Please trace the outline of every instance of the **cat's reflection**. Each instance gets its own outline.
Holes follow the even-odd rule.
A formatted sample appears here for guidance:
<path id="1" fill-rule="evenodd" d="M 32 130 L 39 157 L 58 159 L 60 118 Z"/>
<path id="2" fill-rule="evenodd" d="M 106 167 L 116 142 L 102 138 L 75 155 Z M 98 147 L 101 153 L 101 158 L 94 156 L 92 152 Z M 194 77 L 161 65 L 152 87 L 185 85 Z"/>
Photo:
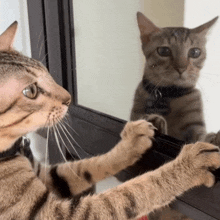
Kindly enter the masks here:
<path id="1" fill-rule="evenodd" d="M 137 18 L 141 36 L 142 47 L 146 60 L 145 68 L 142 80 L 136 89 L 133 106 L 130 120 L 136 120 L 141 118 L 145 118 L 153 123 L 161 132 L 166 133 L 174 137 L 185 141 L 189 143 L 201 140 L 208 139 L 213 142 L 219 138 L 214 134 L 207 136 L 204 118 L 201 94 L 199 90 L 195 87 L 200 75 L 200 71 L 206 58 L 206 36 L 210 29 L 216 21 L 218 17 L 198 27 L 191 29 L 181 27 L 177 28 L 165 27 L 167 28 L 160 28 L 155 25 L 141 13 L 137 13 Z"/>
<path id="2" fill-rule="evenodd" d="M 194 29 L 190 29 L 181 27 L 177 28 L 168 27 L 164 28 L 160 28 L 156 26 L 147 18 L 140 12 L 137 15 L 138 25 L 140 30 L 143 52 L 146 59 L 146 63 L 143 77 L 136 90 L 130 119 L 133 120 L 144 118 L 152 122 L 159 131 L 190 143 L 200 140 L 205 140 L 220 146 L 220 133 L 207 134 L 204 119 L 202 98 L 199 90 L 195 87 L 200 75 L 200 71 L 206 58 L 206 36 L 210 29 L 216 21 L 217 17 L 210 21 Z M 155 213 L 151 213 L 149 220 L 176 219 L 174 220 L 185 219 L 190 219 L 178 212 L 168 208 L 166 208 Z"/>

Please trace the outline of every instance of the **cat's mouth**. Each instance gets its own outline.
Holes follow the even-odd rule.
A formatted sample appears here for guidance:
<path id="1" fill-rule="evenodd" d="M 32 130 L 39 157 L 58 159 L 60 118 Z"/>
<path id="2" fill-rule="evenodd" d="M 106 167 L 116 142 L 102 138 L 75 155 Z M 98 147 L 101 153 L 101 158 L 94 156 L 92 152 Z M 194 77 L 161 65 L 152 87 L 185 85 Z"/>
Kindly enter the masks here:
<path id="1" fill-rule="evenodd" d="M 53 126 L 62 121 L 66 115 L 68 110 L 68 106 L 66 105 L 64 105 L 60 107 L 53 106 L 50 111 L 47 118 L 47 123 L 48 121 L 47 126 L 49 127 Z"/>

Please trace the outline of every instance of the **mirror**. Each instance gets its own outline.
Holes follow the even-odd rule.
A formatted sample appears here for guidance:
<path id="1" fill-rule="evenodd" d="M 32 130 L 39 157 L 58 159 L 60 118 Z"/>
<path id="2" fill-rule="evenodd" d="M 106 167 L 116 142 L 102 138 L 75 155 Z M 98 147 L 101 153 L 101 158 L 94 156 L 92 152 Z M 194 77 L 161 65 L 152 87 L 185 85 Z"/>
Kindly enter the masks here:
<path id="1" fill-rule="evenodd" d="M 216 0 L 205 1 L 195 0 L 196 1 L 184 0 L 177 1 L 173 0 L 144 0 L 134 1 L 130 0 L 106 1 L 90 0 L 92 1 L 73 0 L 75 38 L 77 78 L 78 94 L 78 104 L 122 119 L 129 120 L 135 91 L 138 84 L 142 79 L 145 62 L 141 47 L 140 34 L 137 23 L 136 12 L 140 11 L 159 27 L 173 27 L 182 26 L 190 28 L 196 27 L 210 20 L 219 14 L 220 1 Z M 207 47 L 207 57 L 198 82 L 197 87 L 202 93 L 206 126 L 208 132 L 217 132 L 220 128 L 219 123 L 220 119 L 218 111 L 217 97 L 220 92 L 219 84 L 220 80 L 218 64 L 220 60 L 220 22 L 218 21 L 208 36 Z"/>

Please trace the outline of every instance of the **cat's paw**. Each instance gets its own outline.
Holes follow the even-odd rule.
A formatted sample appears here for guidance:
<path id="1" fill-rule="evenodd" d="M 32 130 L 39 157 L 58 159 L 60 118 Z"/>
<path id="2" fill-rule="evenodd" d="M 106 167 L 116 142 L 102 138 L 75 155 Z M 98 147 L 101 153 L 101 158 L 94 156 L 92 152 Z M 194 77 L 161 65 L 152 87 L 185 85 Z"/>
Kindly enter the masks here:
<path id="1" fill-rule="evenodd" d="M 122 145 L 121 146 L 123 150 L 123 154 L 124 158 L 130 158 L 125 161 L 129 162 L 129 166 L 131 165 L 139 159 L 143 153 L 145 153 L 152 145 L 152 140 L 154 135 L 154 131 L 155 127 L 150 123 L 145 120 L 139 120 L 137 121 L 132 121 L 127 123 L 124 128 L 121 134 L 122 140 L 123 142 L 124 140 L 124 144 Z"/>
<path id="2" fill-rule="evenodd" d="M 219 147 L 220 147 L 220 131 L 216 132 L 218 133 L 211 133 L 207 134 L 204 141 L 215 145 Z"/>
<path id="3" fill-rule="evenodd" d="M 215 183 L 215 179 L 214 175 L 210 172 L 210 170 L 214 170 L 220 167 L 220 150 L 217 146 L 207 143 L 202 142 L 198 142 L 194 144 L 185 145 L 182 150 L 180 154 L 177 158 L 179 161 L 181 165 L 185 170 L 189 177 L 191 182 L 194 186 L 205 185 L 210 188 Z"/>
<path id="4" fill-rule="evenodd" d="M 145 119 L 149 122 L 151 122 L 157 129 L 160 133 L 167 134 L 167 123 L 164 117 L 160 115 L 156 114 L 148 114 L 150 115 L 146 115 Z"/>
<path id="5" fill-rule="evenodd" d="M 121 134 L 122 139 L 134 139 L 138 138 L 142 136 L 145 136 L 151 138 L 154 136 L 154 131 L 155 127 L 151 124 L 153 123 L 148 122 L 145 120 L 139 120 L 135 121 L 127 122 L 127 123 L 124 128 Z"/>

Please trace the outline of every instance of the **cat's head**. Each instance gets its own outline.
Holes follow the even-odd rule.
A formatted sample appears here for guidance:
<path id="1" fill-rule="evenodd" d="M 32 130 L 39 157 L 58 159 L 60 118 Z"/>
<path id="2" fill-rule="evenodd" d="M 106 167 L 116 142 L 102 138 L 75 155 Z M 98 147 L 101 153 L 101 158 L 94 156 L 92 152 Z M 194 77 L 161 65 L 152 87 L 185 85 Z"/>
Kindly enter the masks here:
<path id="1" fill-rule="evenodd" d="M 14 22 L 0 37 L 0 140 L 5 140 L 6 145 L 7 140 L 14 140 L 23 135 L 29 132 L 45 126 L 51 126 L 63 118 L 67 111 L 71 100 L 70 94 L 63 88 L 56 83 L 41 62 L 25 56 L 13 49 L 13 44 L 17 29 L 17 22 Z M 0 150 L 5 146 L 0 146 Z M 0 142 L 3 145 L 4 143 Z"/>
<path id="2" fill-rule="evenodd" d="M 206 58 L 206 51 L 205 47 L 207 34 L 211 27 L 216 21 L 218 17 L 196 28 L 191 29 L 180 27 L 170 27 L 160 28 L 155 25 L 141 13 L 139 11 L 137 14 L 138 25 L 140 30 L 143 52 L 146 58 L 145 72 L 143 78 L 148 80 L 152 83 L 159 86 L 168 86 L 173 85 L 185 87 L 194 87 L 199 77 L 199 74 Z"/>

